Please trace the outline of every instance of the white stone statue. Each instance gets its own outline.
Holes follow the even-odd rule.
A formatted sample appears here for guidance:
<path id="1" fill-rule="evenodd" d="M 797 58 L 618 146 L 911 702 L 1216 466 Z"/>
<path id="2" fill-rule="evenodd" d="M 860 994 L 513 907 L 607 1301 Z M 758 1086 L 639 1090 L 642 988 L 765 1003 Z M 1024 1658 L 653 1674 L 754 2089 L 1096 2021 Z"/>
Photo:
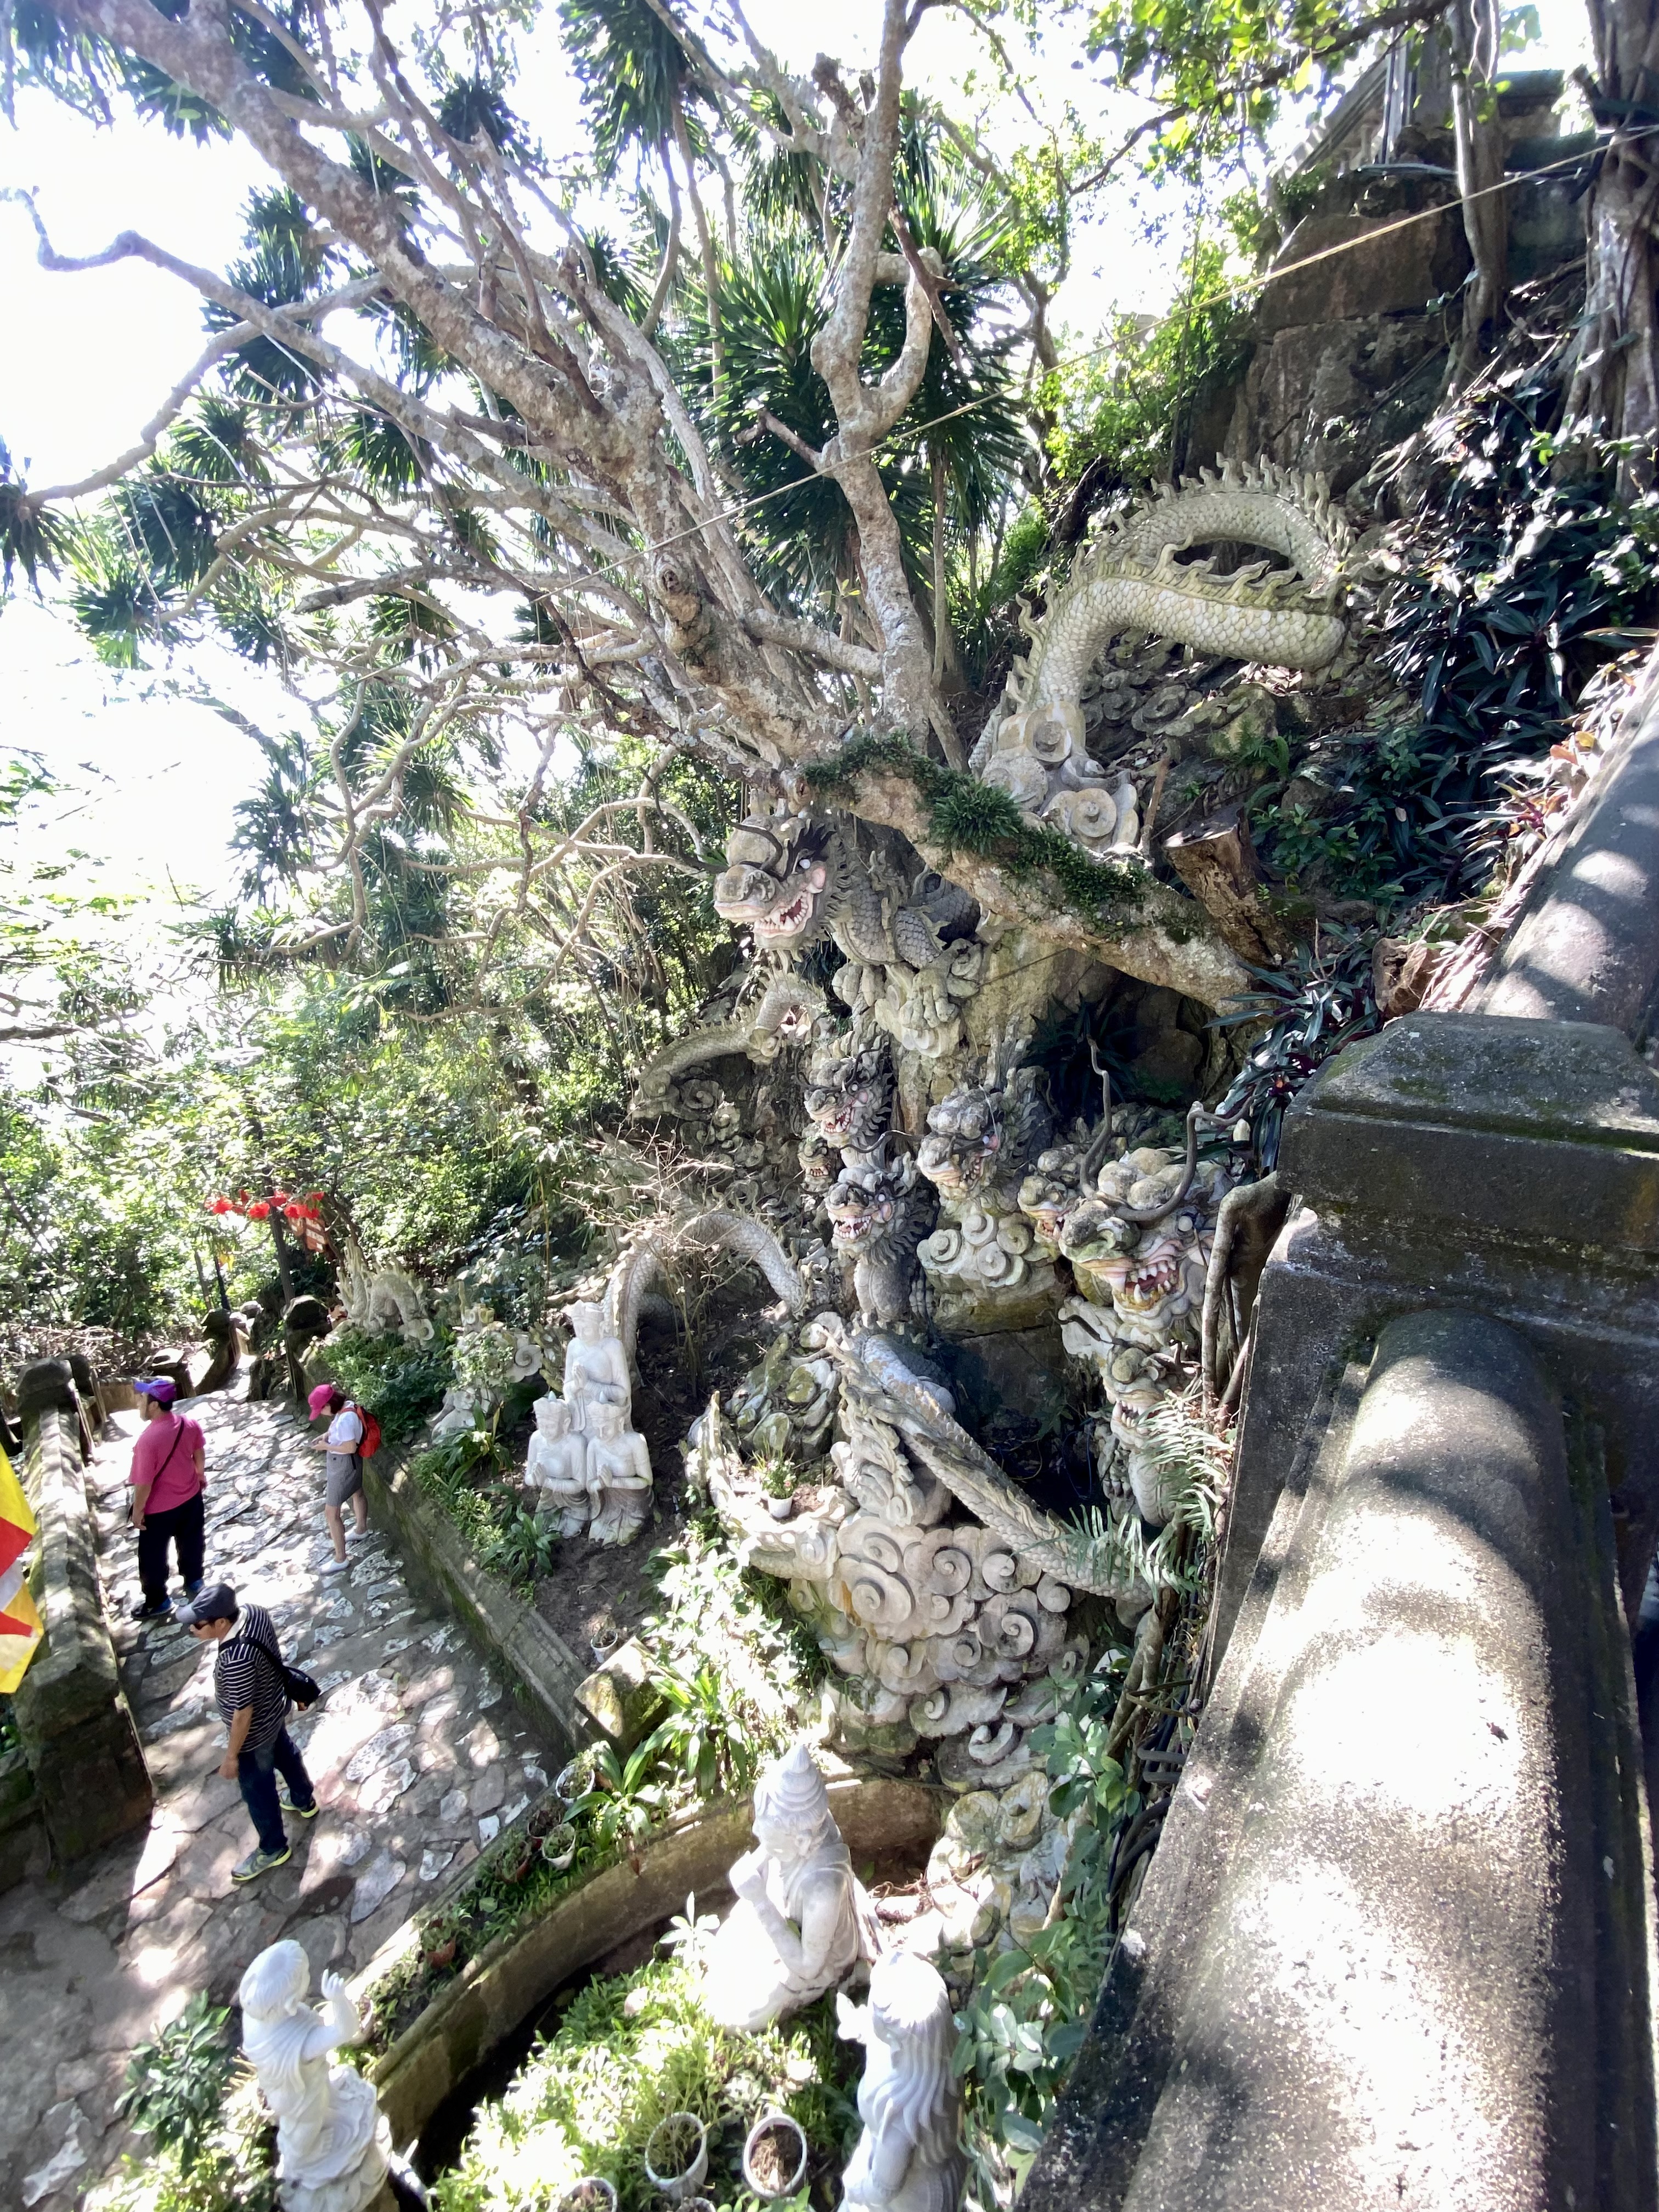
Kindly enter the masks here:
<path id="1" fill-rule="evenodd" d="M 967 2165 L 960 2143 L 961 2099 L 951 2064 L 957 2036 L 950 1995 L 936 1967 L 915 1954 L 901 1950 L 885 1953 L 872 1964 L 868 2004 L 857 2008 L 837 1997 L 838 2033 L 866 2044 L 867 2057 L 856 2101 L 865 2126 L 843 2177 L 842 2212 L 957 2212 Z"/>
<path id="2" fill-rule="evenodd" d="M 285 1939 L 260 1952 L 242 1977 L 238 1994 L 243 2014 L 243 2050 L 257 2074 L 261 2091 L 277 2120 L 277 2195 L 285 2212 L 362 2212 L 380 2190 L 387 2174 L 390 2137 L 371 2082 L 349 2068 L 330 2063 L 331 2051 L 358 2038 L 360 2017 L 338 1975 L 325 1972 L 321 2010 L 305 2003 L 312 1974 L 307 1954 L 298 1942 Z"/>
<path id="3" fill-rule="evenodd" d="M 573 1431 L 571 1407 L 559 1396 L 549 1393 L 534 1402 L 535 1434 L 531 1437 L 526 1468 L 526 1481 L 538 1491 L 537 1512 L 541 1516 L 557 1516 L 560 1535 L 575 1534 L 587 1525 L 591 1507 L 587 1478 L 588 1440 Z"/>
<path id="4" fill-rule="evenodd" d="M 589 1534 L 595 1542 L 620 1545 L 629 1541 L 642 1525 L 649 1510 L 653 1475 L 645 1438 L 624 1425 L 624 1408 L 610 1401 L 594 1401 L 585 1409 L 587 1428 L 586 1481 L 591 1514 Z"/>
<path id="5" fill-rule="evenodd" d="M 471 1429 L 479 1424 L 482 1412 L 471 1389 L 458 1383 L 447 1389 L 442 1403 L 431 1425 L 430 1440 L 435 1443 L 451 1435 Z"/>
<path id="6" fill-rule="evenodd" d="M 628 1427 L 631 1409 L 631 1388 L 627 1356 L 621 1339 L 606 1332 L 604 1306 L 597 1302 L 577 1301 L 568 1309 L 573 1334 L 566 1352 L 563 1372 L 563 1396 L 573 1410 L 573 1419 L 584 1434 L 593 1433 L 586 1414 L 594 1404 L 605 1404 L 620 1407 L 623 1428 Z"/>
<path id="7" fill-rule="evenodd" d="M 842 1981 L 873 1947 L 863 1936 L 872 1920 L 852 1869 L 850 1855 L 831 1814 L 824 1780 L 808 1747 L 802 1743 L 762 1772 L 754 1796 L 753 1828 L 757 1847 L 734 1863 L 728 1877 L 737 1901 L 711 1942 L 705 1973 L 704 2001 L 710 2015 L 721 2026 L 751 2033 L 810 2003 Z"/>

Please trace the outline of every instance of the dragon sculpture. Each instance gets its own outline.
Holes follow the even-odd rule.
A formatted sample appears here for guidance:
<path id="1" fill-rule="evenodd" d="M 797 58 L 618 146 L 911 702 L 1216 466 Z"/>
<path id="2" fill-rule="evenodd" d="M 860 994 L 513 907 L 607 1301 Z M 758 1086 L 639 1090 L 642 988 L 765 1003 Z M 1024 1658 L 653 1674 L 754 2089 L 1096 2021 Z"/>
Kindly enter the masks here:
<path id="1" fill-rule="evenodd" d="M 679 1111 L 678 1084 L 690 1070 L 720 1057 L 742 1055 L 760 1065 L 770 1064 L 785 1048 L 805 1042 L 824 1006 L 821 993 L 786 970 L 767 975 L 763 989 L 751 1013 L 735 1012 L 730 1020 L 696 1030 L 672 1042 L 645 1063 L 629 1111 L 634 1120 L 652 1120 Z"/>
<path id="2" fill-rule="evenodd" d="M 1050 1117 L 1036 1091 L 1036 1070 L 1019 1065 L 1026 1039 L 1013 1033 L 991 1049 L 982 1078 L 966 1080 L 929 1110 L 915 1165 L 939 1192 L 940 1222 L 918 1249 L 934 1322 L 948 1334 L 1023 1328 L 1051 1320 L 1061 1294 L 1051 1255 L 1043 1250 L 1019 1205 L 1017 1189 L 1024 1161 L 1048 1143 Z"/>
<path id="3" fill-rule="evenodd" d="M 959 1004 L 978 988 L 984 951 L 971 937 L 978 917 L 975 902 L 957 887 L 929 877 L 908 890 L 854 847 L 849 826 L 811 811 L 749 815 L 731 835 L 726 868 L 714 882 L 714 903 L 724 920 L 750 930 L 757 948 L 767 953 L 802 956 L 829 939 L 844 957 L 834 987 L 844 1005 L 871 1015 L 906 1050 L 933 1059 L 954 1050 L 961 1040 Z"/>
<path id="4" fill-rule="evenodd" d="M 834 1249 L 854 1262 L 854 1292 L 859 1312 L 866 1327 L 887 1327 L 907 1319 L 913 1309 L 911 1279 L 917 1247 L 927 1229 L 915 1162 L 907 1154 L 890 1161 L 885 1139 L 866 1164 L 848 1164 L 823 1201 L 832 1226 Z"/>
<path id="5" fill-rule="evenodd" d="M 1348 522 L 1322 477 L 1297 475 L 1265 460 L 1248 468 L 1224 460 L 1221 473 L 1162 487 L 1151 501 L 1110 522 L 1079 557 L 1040 619 L 1022 617 L 1030 650 L 1013 665 L 1001 704 L 976 744 L 970 765 L 981 779 L 1007 791 L 1030 819 L 1060 830 L 1089 851 L 1134 850 L 1140 826 L 1133 782 L 1121 771 L 1112 780 L 1084 746 L 1083 686 L 1112 640 L 1126 631 L 1149 632 L 1219 659 L 1316 672 L 1335 659 L 1348 635 L 1340 594 L 1353 544 Z M 1280 555 L 1291 567 L 1271 570 L 1264 561 L 1218 575 L 1213 561 L 1182 562 L 1176 556 L 1195 544 L 1243 542 Z"/>

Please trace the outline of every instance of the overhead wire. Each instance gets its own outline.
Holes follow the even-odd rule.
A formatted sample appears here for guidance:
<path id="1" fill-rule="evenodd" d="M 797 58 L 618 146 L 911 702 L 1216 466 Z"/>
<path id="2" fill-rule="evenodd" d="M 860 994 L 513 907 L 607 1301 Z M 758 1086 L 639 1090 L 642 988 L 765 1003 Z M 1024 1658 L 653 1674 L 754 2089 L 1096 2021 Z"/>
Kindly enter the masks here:
<path id="1" fill-rule="evenodd" d="M 1579 167 L 1609 149 L 1599 146 L 1592 155 L 1582 151 L 1515 175 L 1468 194 L 1460 193 L 1456 201 L 1393 219 L 1357 238 L 1338 241 L 1285 265 L 1298 273 L 1375 246 L 1380 240 L 1424 222 L 1437 220 L 1453 210 L 1557 171 Z M 627 556 L 626 566 L 646 560 L 720 523 L 731 521 L 835 473 L 832 469 L 817 471 L 732 504 L 681 530 L 647 543 Z M 988 393 L 965 401 L 919 423 L 896 428 L 858 457 L 866 458 L 900 445 L 912 446 L 932 431 L 991 404 L 1001 395 Z M 1231 278 L 1177 310 L 1189 320 L 1209 307 L 1263 288 L 1276 271 Z M 1048 375 L 1081 367 L 1115 351 L 1115 342 L 1108 340 L 1058 360 Z M 1659 123 L 1617 134 L 1617 143 L 1626 143 L 1659 133 Z M 594 570 L 599 575 L 626 565 L 620 557 Z"/>

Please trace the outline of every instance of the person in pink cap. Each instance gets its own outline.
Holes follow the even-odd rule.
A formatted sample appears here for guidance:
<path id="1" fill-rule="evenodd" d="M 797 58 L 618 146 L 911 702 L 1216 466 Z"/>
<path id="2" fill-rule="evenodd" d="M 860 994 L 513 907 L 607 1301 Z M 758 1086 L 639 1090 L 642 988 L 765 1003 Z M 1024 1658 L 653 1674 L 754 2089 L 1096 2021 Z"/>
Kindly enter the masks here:
<path id="1" fill-rule="evenodd" d="M 204 1547 L 204 1437 L 199 1424 L 173 1411 L 178 1386 L 168 1377 L 137 1380 L 132 1386 L 143 1423 L 133 1452 L 129 1482 L 131 1489 L 131 1524 L 137 1534 L 141 1595 L 132 1617 L 143 1622 L 172 1615 L 167 1594 L 169 1545 L 174 1548 L 187 1597 L 193 1598 L 203 1587 Z"/>
<path id="2" fill-rule="evenodd" d="M 353 1539 L 362 1540 L 368 1534 L 367 1501 L 363 1489 L 362 1463 L 359 1450 L 365 1431 L 362 1412 L 335 1386 L 320 1382 L 309 1393 L 308 1404 L 313 1422 L 327 1416 L 331 1421 L 325 1437 L 316 1440 L 316 1448 L 326 1453 L 325 1516 L 335 1557 L 320 1570 L 325 1576 L 349 1571 L 343 1508 L 349 1498 L 354 1516 Z"/>

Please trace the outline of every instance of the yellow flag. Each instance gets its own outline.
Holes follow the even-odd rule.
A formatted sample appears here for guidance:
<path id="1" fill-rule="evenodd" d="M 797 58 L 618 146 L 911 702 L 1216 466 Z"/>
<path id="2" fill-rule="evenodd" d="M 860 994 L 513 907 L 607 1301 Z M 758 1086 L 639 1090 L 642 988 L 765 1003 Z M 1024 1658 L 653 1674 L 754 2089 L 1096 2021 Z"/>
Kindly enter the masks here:
<path id="1" fill-rule="evenodd" d="M 43 1623 L 26 1583 L 26 1554 L 36 1527 L 35 1519 L 7 1455 L 0 1447 L 0 1694 L 15 1691 L 43 1636 Z"/>

